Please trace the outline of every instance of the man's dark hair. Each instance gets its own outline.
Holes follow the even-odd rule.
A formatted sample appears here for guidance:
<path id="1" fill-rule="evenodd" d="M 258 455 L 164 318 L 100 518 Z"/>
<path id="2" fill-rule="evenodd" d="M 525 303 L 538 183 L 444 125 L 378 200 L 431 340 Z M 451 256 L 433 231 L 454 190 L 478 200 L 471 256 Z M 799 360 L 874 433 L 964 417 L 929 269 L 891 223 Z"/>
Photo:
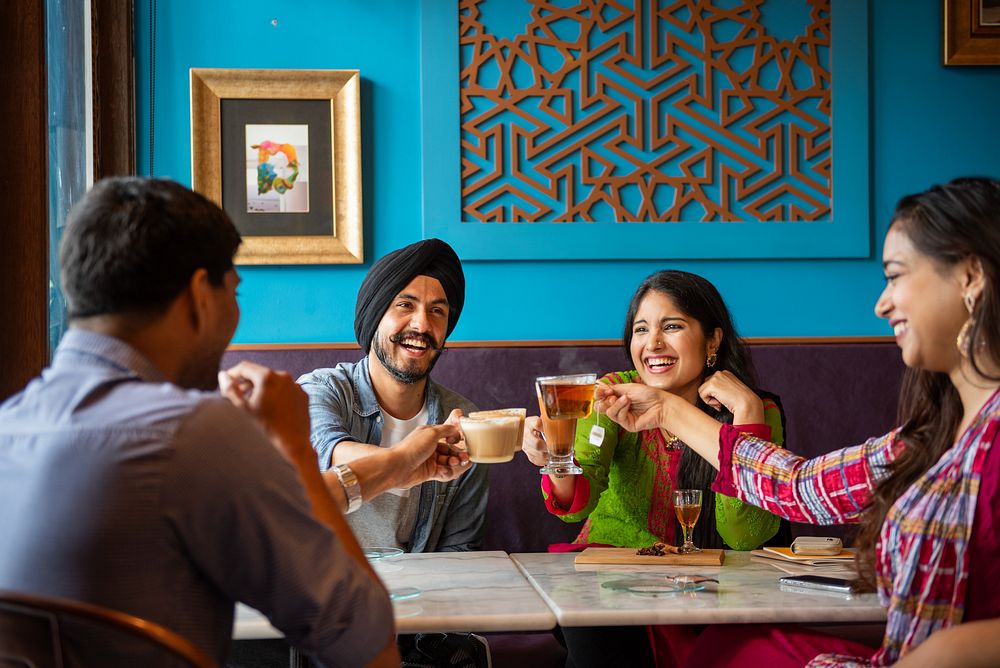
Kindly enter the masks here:
<path id="1" fill-rule="evenodd" d="M 161 314 L 183 290 L 197 269 L 204 268 L 212 285 L 220 286 L 227 271 L 233 268 L 233 258 L 242 239 L 226 213 L 206 198 L 171 180 L 128 177 L 104 179 L 96 184 L 70 212 L 60 247 L 61 279 L 70 319 L 110 314 Z"/>

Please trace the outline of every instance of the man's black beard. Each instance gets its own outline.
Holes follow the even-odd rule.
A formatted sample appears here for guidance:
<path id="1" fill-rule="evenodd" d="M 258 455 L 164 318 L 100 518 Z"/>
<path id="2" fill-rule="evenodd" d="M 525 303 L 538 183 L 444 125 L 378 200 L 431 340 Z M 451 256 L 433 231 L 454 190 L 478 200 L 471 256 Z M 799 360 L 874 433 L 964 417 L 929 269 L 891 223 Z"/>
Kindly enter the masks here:
<path id="1" fill-rule="evenodd" d="M 440 356 L 440 351 L 433 340 L 426 336 L 421 336 L 435 352 L 424 371 L 411 371 L 395 366 L 380 342 L 380 338 L 377 333 L 372 342 L 372 348 L 377 358 L 392 377 L 402 384 L 415 384 L 428 376 L 434 367 Z M 413 334 L 401 334 L 390 337 L 390 341 L 398 342 L 407 337 Z"/>

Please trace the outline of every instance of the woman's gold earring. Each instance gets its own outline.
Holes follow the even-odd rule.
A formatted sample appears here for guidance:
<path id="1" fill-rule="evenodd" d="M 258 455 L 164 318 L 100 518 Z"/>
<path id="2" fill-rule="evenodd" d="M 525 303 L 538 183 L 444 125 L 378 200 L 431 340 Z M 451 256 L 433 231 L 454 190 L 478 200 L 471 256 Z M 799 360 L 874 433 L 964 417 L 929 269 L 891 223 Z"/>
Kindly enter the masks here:
<path id="1" fill-rule="evenodd" d="M 706 359 L 706 368 L 713 368 L 717 361 L 717 354 L 714 352 L 709 353 Z"/>
<path id="2" fill-rule="evenodd" d="M 971 317 L 975 308 L 975 299 L 969 292 L 963 296 L 963 301 L 965 305 L 970 316 Z"/>
<path id="3" fill-rule="evenodd" d="M 967 293 L 963 297 L 963 301 L 970 316 L 963 325 L 956 339 L 956 345 L 959 352 L 964 358 L 968 358 L 971 345 L 970 336 L 970 331 L 973 327 L 976 319 L 972 316 L 975 308 L 975 300 L 973 296 Z"/>
<path id="4" fill-rule="evenodd" d="M 956 339 L 956 346 L 961 356 L 965 358 L 969 357 L 970 344 L 969 337 L 969 330 L 971 329 L 973 322 L 972 318 L 969 318 L 963 325 Z"/>

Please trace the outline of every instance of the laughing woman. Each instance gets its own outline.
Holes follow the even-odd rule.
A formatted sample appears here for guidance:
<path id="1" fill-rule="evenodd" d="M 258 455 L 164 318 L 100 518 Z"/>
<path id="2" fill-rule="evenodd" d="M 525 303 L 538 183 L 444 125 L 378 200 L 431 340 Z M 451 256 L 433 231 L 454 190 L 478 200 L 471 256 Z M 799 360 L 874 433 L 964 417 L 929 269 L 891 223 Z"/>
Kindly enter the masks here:
<path id="1" fill-rule="evenodd" d="M 755 549 L 776 534 L 780 520 L 776 515 L 709 489 L 716 471 L 667 430 L 656 427 L 629 434 L 606 416 L 595 413 L 578 422 L 573 454 L 585 473 L 579 476 L 547 476 L 541 479 L 546 508 L 567 522 L 586 521 L 575 543 L 640 548 L 659 541 L 679 545 L 673 507 L 673 489 L 703 490 L 703 509 L 692 539 L 701 548 Z M 755 374 L 745 345 L 736 333 L 730 314 L 717 289 L 705 278 L 683 271 L 661 271 L 646 278 L 633 296 L 625 319 L 624 349 L 634 369 L 605 375 L 600 381 L 606 385 L 637 384 L 666 391 L 715 421 L 736 424 L 778 444 L 783 441 L 782 415 L 773 397 L 762 400 L 751 390 Z M 606 665 L 649 665 L 654 657 L 662 664 L 664 654 L 682 655 L 693 637 L 692 629 L 657 627 L 647 642 L 645 628 L 611 627 L 607 628 L 563 629 L 571 659 L 577 668 Z M 727 405 L 702 401 L 697 391 L 706 381 L 730 388 Z M 535 465 L 546 464 L 542 442 L 526 437 L 523 451 Z M 526 426 L 540 429 L 537 416 Z"/>
<path id="2" fill-rule="evenodd" d="M 677 545 L 672 489 L 704 489 L 702 519 L 695 527 L 693 539 L 698 547 L 754 549 L 777 533 L 779 519 L 772 514 L 709 490 L 715 471 L 669 431 L 657 428 L 629 434 L 606 416 L 596 413 L 578 422 L 573 454 L 584 471 L 584 476 L 548 476 L 541 480 L 548 510 L 567 522 L 587 521 L 574 543 L 597 543 L 625 547 L 645 547 L 659 541 Z M 625 320 L 623 347 L 634 369 L 606 374 L 600 381 L 606 384 L 639 383 L 671 392 L 720 422 L 757 426 L 757 432 L 780 444 L 783 439 L 781 412 L 771 398 L 762 403 L 750 389 L 755 375 L 746 347 L 736 333 L 729 311 L 716 288 L 703 277 L 683 271 L 660 271 L 646 278 L 633 295 Z M 731 409 L 703 402 L 697 392 L 707 377 L 721 373 L 744 390 L 730 405 Z M 544 466 L 545 454 L 529 443 L 524 450 L 533 463 Z M 603 438 L 591 439 L 594 425 L 603 429 Z"/>
<path id="3" fill-rule="evenodd" d="M 888 615 L 885 636 L 877 650 L 807 630 L 769 626 L 713 627 L 699 637 L 689 665 L 782 667 L 789 666 L 1000 666 L 1000 599 L 994 592 L 1000 573 L 1000 445 L 1000 182 L 989 179 L 961 179 L 900 200 L 882 248 L 886 285 L 874 310 L 890 322 L 908 370 L 899 402 L 899 428 L 862 444 L 807 461 L 728 425 L 720 425 L 674 395 L 641 385 L 602 387 L 597 392 L 608 414 L 627 429 L 669 428 L 719 471 L 713 488 L 797 521 L 823 524 L 859 522 L 858 588 L 876 589 Z M 728 402 L 729 388 L 714 386 L 700 390 L 704 400 Z"/>

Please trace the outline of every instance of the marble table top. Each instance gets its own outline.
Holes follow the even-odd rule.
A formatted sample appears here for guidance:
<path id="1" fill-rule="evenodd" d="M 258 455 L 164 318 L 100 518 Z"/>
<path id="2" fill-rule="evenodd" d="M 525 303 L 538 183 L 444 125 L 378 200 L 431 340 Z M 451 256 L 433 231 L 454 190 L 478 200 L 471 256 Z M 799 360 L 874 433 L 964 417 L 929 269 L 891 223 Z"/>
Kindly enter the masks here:
<path id="1" fill-rule="evenodd" d="M 233 629 L 232 638 L 236 640 L 284 638 L 283 634 L 272 626 L 264 615 L 258 611 L 242 603 L 237 603 Z"/>
<path id="2" fill-rule="evenodd" d="M 797 623 L 884 622 L 885 614 L 874 593 L 851 596 L 812 590 L 791 591 L 780 589 L 778 579 L 788 574 L 777 567 L 743 552 L 727 551 L 723 567 L 608 565 L 574 565 L 575 554 L 519 553 L 511 556 L 554 612 L 560 625 L 567 626 L 789 622 Z M 708 582 L 703 591 L 676 593 L 651 592 L 665 575 L 699 575 L 714 579 L 719 583 Z M 832 574 L 828 570 L 817 574 Z"/>
<path id="3" fill-rule="evenodd" d="M 555 627 L 555 616 L 504 551 L 487 552 L 451 552 L 401 555 L 397 557 L 372 561 L 373 566 L 391 594 L 414 588 L 420 591 L 416 597 L 393 601 L 397 633 L 465 631 L 511 631 L 546 630 Z M 245 639 L 282 637 L 259 612 L 241 604 L 237 608 L 233 639 Z"/>

